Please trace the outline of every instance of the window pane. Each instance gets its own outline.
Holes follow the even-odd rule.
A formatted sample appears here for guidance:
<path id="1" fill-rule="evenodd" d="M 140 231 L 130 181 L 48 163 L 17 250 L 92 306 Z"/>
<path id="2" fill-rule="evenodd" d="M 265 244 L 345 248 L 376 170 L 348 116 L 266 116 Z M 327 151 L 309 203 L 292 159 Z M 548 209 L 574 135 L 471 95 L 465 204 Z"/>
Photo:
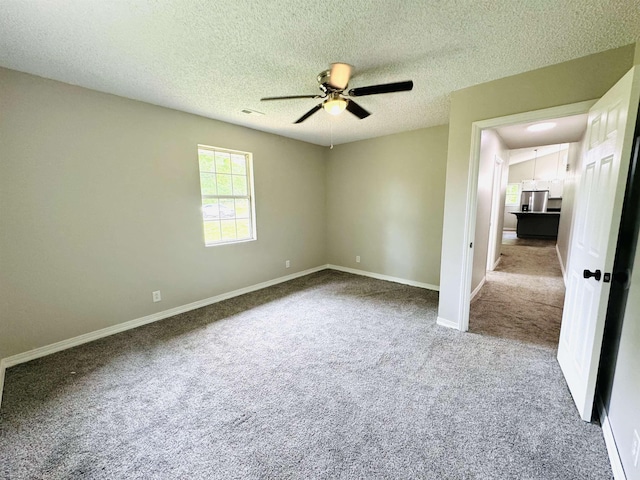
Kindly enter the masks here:
<path id="1" fill-rule="evenodd" d="M 250 218 L 249 200 L 247 199 L 235 199 L 235 206 L 236 218 Z"/>
<path id="2" fill-rule="evenodd" d="M 203 172 L 215 172 L 214 154 L 213 152 L 205 150 L 198 150 L 199 161 L 200 171 Z"/>
<path id="3" fill-rule="evenodd" d="M 230 154 L 225 152 L 215 152 L 216 170 L 219 173 L 231 173 L 231 161 Z"/>
<path id="4" fill-rule="evenodd" d="M 517 183 L 509 183 L 506 189 L 506 193 L 505 204 L 510 206 L 519 204 L 520 185 Z"/>
<path id="5" fill-rule="evenodd" d="M 217 195 L 216 186 L 216 181 L 215 174 L 209 173 L 201 173 L 200 176 L 201 187 L 201 191 L 202 195 Z"/>
<path id="6" fill-rule="evenodd" d="M 233 188 L 233 195 L 247 195 L 247 184 L 245 176 L 234 175 L 232 176 Z"/>
<path id="7" fill-rule="evenodd" d="M 205 244 L 211 244 L 209 243 L 219 242 L 221 239 L 221 235 L 220 222 L 216 221 L 205 221 L 204 224 L 205 240 Z"/>
<path id="8" fill-rule="evenodd" d="M 230 219 L 235 218 L 235 214 L 234 199 L 219 199 L 220 209 L 220 219 Z"/>
<path id="9" fill-rule="evenodd" d="M 202 206 L 203 219 L 206 221 L 209 220 L 216 220 L 220 218 L 218 200 L 212 199 L 203 199 Z"/>
<path id="10" fill-rule="evenodd" d="M 237 227 L 237 239 L 246 239 L 251 237 L 250 220 L 248 219 L 239 219 L 236 221 Z"/>
<path id="11" fill-rule="evenodd" d="M 220 225 L 221 223 L 221 234 L 222 240 L 236 240 L 236 220 L 221 220 Z"/>
<path id="12" fill-rule="evenodd" d="M 244 155 L 235 155 L 231 154 L 232 169 L 232 173 L 235 174 L 246 175 L 246 160 Z"/>
<path id="13" fill-rule="evenodd" d="M 232 182 L 231 175 L 223 174 L 217 174 L 217 195 L 232 195 Z"/>

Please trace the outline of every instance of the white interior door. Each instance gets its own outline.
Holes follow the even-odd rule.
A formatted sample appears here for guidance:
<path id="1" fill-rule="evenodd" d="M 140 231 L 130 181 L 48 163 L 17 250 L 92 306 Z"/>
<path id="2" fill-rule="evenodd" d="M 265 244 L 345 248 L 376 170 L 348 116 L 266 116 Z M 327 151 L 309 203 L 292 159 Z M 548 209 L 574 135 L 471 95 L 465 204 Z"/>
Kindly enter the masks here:
<path id="1" fill-rule="evenodd" d="M 585 152 L 581 164 L 581 176 L 576 198 L 576 214 L 574 218 L 569 261 L 567 271 L 567 286 L 558 352 L 558 360 L 581 417 L 587 421 L 591 420 L 597 373 L 610 283 L 605 283 L 605 274 L 612 270 L 632 141 L 639 99 L 639 82 L 638 67 L 629 72 L 593 106 L 589 113 Z M 586 279 L 583 274 L 588 271 L 601 274 Z"/>
<path id="2" fill-rule="evenodd" d="M 502 232 L 498 230 L 499 224 L 499 217 L 502 211 L 500 200 L 501 200 L 501 193 L 503 169 L 503 160 L 495 155 L 494 166 L 494 170 L 492 190 L 492 199 L 490 223 L 487 262 L 486 271 L 493 271 L 497 260 L 497 252 L 498 238 L 501 242 Z"/>

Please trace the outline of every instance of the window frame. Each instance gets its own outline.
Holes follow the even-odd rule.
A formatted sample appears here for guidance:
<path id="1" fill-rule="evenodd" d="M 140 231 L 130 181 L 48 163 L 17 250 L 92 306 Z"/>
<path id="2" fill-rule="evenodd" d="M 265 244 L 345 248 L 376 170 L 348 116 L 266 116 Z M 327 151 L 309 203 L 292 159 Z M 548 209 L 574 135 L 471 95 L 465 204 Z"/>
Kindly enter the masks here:
<path id="1" fill-rule="evenodd" d="M 257 240 L 254 181 L 253 170 L 253 154 L 249 152 L 224 148 L 201 144 L 197 144 L 197 153 L 198 169 L 200 188 L 200 203 L 201 219 L 203 231 L 203 239 L 205 247 L 211 247 L 249 242 Z M 214 160 L 216 152 L 232 155 L 241 155 L 245 157 L 245 172 L 244 176 L 247 184 L 247 195 L 219 195 L 216 187 L 216 195 L 206 194 L 203 191 L 202 173 L 211 173 L 215 174 L 218 172 L 211 172 L 203 171 L 200 162 L 200 150 L 204 150 L 214 154 Z M 223 240 L 212 242 L 207 242 L 206 234 L 207 222 L 204 217 L 204 206 L 206 200 L 217 200 L 220 206 L 219 200 L 229 200 L 244 199 L 248 200 L 249 206 L 249 223 L 250 235 L 246 238 L 227 240 Z M 237 221 L 239 219 L 234 215 L 233 219 Z M 218 215 L 218 223 L 222 220 Z M 237 236 L 237 225 L 236 227 L 236 238 Z"/>
<path id="2" fill-rule="evenodd" d="M 505 205 L 506 207 L 510 207 L 519 206 L 520 202 L 520 197 L 522 192 L 521 183 L 515 182 L 509 182 L 511 183 L 507 183 L 507 185 L 505 193 Z M 509 188 L 512 184 L 517 186 L 516 203 L 509 203 L 507 200 L 510 194 L 508 192 Z"/>

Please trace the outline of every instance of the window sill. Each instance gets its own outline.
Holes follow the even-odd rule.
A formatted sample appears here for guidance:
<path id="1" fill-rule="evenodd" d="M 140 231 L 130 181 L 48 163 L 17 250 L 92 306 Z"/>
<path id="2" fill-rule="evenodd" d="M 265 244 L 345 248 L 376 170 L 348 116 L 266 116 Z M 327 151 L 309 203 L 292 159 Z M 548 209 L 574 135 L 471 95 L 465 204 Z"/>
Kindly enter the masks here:
<path id="1" fill-rule="evenodd" d="M 208 244 L 205 244 L 205 247 L 212 247 L 229 245 L 240 244 L 256 241 L 257 241 L 257 238 L 249 238 L 251 239 L 236 240 L 224 242 L 220 242 Z"/>

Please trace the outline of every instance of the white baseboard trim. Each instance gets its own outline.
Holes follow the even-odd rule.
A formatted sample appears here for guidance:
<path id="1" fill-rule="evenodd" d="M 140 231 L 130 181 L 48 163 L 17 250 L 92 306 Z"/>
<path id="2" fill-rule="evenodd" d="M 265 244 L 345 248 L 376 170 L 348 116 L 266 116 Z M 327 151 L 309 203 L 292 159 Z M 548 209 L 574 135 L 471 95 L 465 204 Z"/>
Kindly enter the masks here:
<path id="1" fill-rule="evenodd" d="M 459 326 L 457 323 L 439 316 L 437 318 L 437 324 L 441 326 L 457 330 L 460 330 Z"/>
<path id="2" fill-rule="evenodd" d="M 250 286 L 166 310 L 81 335 L 22 353 L 5 358 L 0 361 L 2 366 L 0 375 L 4 375 L 4 369 L 73 347 L 128 330 L 164 319 L 231 298 L 258 290 L 326 269 L 327 265 L 317 267 L 302 271 Z"/>
<path id="3" fill-rule="evenodd" d="M 563 263 L 561 255 L 559 251 L 558 245 L 556 242 L 555 248 L 560 266 L 562 272 L 563 280 L 566 288 L 567 281 L 565 267 Z"/>
<path id="4" fill-rule="evenodd" d="M 596 396 L 596 404 L 598 411 L 603 434 L 615 480 L 626 480 L 627 478 L 623 466 L 615 441 L 612 428 L 608 418 L 606 410 L 600 397 Z"/>
<path id="5" fill-rule="evenodd" d="M 4 382 L 6 366 L 5 367 L 4 359 L 0 359 L 0 407 L 2 403 L 2 398 Z"/>
<path id="6" fill-rule="evenodd" d="M 480 291 L 481 289 L 484 285 L 486 281 L 486 275 L 481 281 L 479 285 L 475 288 L 471 294 L 470 299 L 471 302 Z"/>
<path id="7" fill-rule="evenodd" d="M 497 268 L 501 261 L 502 257 L 502 255 L 499 255 L 498 258 L 494 264 L 492 270 L 495 270 Z"/>
<path id="8" fill-rule="evenodd" d="M 326 268 L 344 272 L 373 278 L 422 288 L 437 291 L 439 291 L 439 286 L 391 276 L 351 268 L 328 264 Z"/>

